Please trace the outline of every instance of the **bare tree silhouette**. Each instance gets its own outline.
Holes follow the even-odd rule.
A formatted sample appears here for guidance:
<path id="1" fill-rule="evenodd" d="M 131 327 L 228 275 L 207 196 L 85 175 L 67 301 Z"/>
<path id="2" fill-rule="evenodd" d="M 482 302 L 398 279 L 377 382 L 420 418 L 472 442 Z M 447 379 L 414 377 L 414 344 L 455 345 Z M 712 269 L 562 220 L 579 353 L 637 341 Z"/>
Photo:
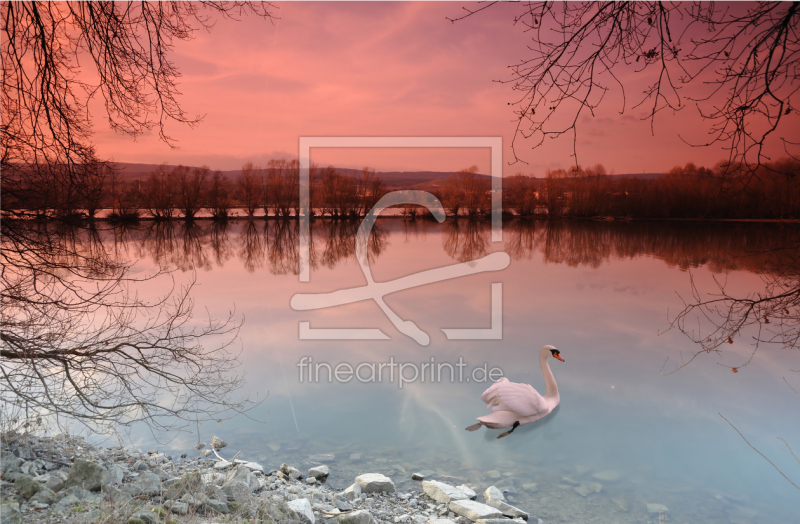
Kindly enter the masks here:
<path id="1" fill-rule="evenodd" d="M 645 78 L 647 86 L 642 95 L 633 99 L 632 108 L 643 108 L 654 129 L 657 114 L 664 111 L 696 110 L 708 123 L 708 138 L 694 145 L 722 144 L 729 152 L 728 164 L 760 165 L 767 157 L 764 150 L 769 140 L 781 141 L 787 154 L 797 155 L 800 143 L 796 136 L 800 61 L 800 2 L 715 3 L 709 2 L 543 2 L 522 2 L 512 22 L 532 36 L 524 57 L 510 67 L 511 77 L 503 80 L 521 95 L 514 103 L 517 127 L 511 147 L 518 162 L 519 138 L 532 139 L 534 148 L 541 146 L 546 138 L 572 134 L 576 165 L 578 152 L 575 140 L 581 115 L 593 113 L 614 89 L 621 92 L 623 112 L 628 108 L 632 78 Z M 498 2 L 489 2 L 450 21 L 455 22 L 484 10 Z"/>
<path id="2" fill-rule="evenodd" d="M 3 207 L 0 288 L 0 395 L 5 401 L 32 414 L 74 418 L 92 428 L 110 429 L 142 420 L 159 429 L 205 419 L 228 418 L 248 408 L 248 399 L 233 399 L 242 377 L 235 373 L 236 356 L 228 351 L 239 325 L 232 316 L 200 323 L 192 317 L 191 285 L 176 290 L 150 303 L 139 299 L 134 287 L 144 279 L 132 277 L 128 266 L 104 251 L 90 225 L 87 242 L 76 242 L 58 232 L 57 222 L 17 219 L 43 216 L 61 220 L 98 208 L 96 196 L 108 173 L 91 144 L 92 120 L 90 101 L 100 100 L 108 123 L 115 130 L 135 137 L 154 130 L 167 144 L 174 145 L 166 130 L 169 122 L 195 126 L 201 118 L 188 115 L 178 102 L 178 72 L 169 56 L 176 42 L 191 39 L 196 30 L 212 28 L 214 15 L 230 18 L 251 14 L 269 20 L 275 15 L 271 4 L 243 2 L 23 2 L 2 2 L 0 130 L 0 169 L 3 173 Z M 176 203 L 168 199 L 150 207 L 163 217 L 173 216 Z M 130 208 L 121 200 L 125 192 L 117 186 L 115 208 L 123 213 Z M 171 182 L 159 174 L 153 178 L 153 191 Z M 148 197 L 175 193 L 171 191 L 151 193 Z"/>

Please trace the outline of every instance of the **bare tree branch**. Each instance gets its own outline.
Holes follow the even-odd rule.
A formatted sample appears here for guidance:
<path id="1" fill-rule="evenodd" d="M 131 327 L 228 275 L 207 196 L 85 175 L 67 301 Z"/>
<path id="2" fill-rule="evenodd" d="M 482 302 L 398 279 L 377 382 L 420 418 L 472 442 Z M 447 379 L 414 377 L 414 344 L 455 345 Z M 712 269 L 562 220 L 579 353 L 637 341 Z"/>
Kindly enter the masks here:
<path id="1" fill-rule="evenodd" d="M 525 57 L 510 66 L 510 78 L 499 80 L 521 94 L 515 102 L 516 126 L 512 147 L 514 162 L 525 161 L 517 154 L 522 140 L 530 140 L 534 149 L 544 144 L 545 140 L 571 134 L 576 166 L 578 162 L 577 138 L 580 116 L 593 114 L 611 91 L 618 92 L 622 101 L 619 113 L 625 113 L 631 79 L 644 79 L 647 86 L 631 107 L 644 108 L 654 133 L 656 115 L 665 110 L 678 111 L 693 107 L 708 124 L 708 139 L 691 145 L 702 146 L 720 144 L 729 151 L 728 164 L 758 166 L 770 159 L 764 151 L 768 142 L 780 141 L 787 154 L 797 157 L 797 150 L 788 116 L 800 108 L 798 74 L 800 67 L 800 2 L 762 2 L 742 4 L 718 4 L 709 2 L 523 2 L 512 22 L 532 37 Z M 451 20 L 458 21 L 491 7 L 491 3 Z"/>

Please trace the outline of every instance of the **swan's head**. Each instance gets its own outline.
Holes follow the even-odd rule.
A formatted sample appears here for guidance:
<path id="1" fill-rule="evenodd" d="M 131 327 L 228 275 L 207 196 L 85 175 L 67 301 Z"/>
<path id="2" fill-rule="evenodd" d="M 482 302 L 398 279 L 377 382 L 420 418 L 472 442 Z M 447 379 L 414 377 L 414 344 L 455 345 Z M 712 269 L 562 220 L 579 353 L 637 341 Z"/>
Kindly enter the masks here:
<path id="1" fill-rule="evenodd" d="M 551 345 L 547 345 L 543 347 L 543 350 L 547 350 L 550 351 L 551 355 L 558 360 L 564 362 L 564 358 L 560 356 L 560 352 L 558 349 Z"/>

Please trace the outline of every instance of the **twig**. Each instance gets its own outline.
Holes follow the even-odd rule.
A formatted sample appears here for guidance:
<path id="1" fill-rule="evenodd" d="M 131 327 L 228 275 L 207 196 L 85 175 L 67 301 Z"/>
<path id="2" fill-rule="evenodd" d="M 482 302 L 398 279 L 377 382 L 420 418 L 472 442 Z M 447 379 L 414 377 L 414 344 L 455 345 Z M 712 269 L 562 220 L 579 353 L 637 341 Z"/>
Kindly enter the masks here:
<path id="1" fill-rule="evenodd" d="M 228 461 L 219 455 L 216 449 L 212 446 L 211 448 L 213 452 L 220 461 L 228 462 L 230 461 Z"/>
<path id="2" fill-rule="evenodd" d="M 799 392 L 792 387 L 788 382 L 784 376 L 783 379 L 785 383 L 786 381 L 787 386 L 795 393 L 800 395 L 800 392 Z"/>
<path id="3" fill-rule="evenodd" d="M 798 463 L 800 466 L 800 460 L 795 454 L 793 450 L 785 440 L 786 439 L 784 439 L 780 437 L 775 437 L 777 438 L 782 441 L 783 441 L 786 446 L 792 455 Z"/>
<path id="4" fill-rule="evenodd" d="M 763 453 L 753 446 L 735 426 L 725 417 L 720 413 L 718 413 L 742 438 L 749 446 L 766 460 L 791 484 L 800 491 L 800 487 L 796 484 L 786 475 L 767 457 Z M 798 458 L 795 456 L 796 460 Z M 791 454 L 794 456 L 794 453 Z"/>

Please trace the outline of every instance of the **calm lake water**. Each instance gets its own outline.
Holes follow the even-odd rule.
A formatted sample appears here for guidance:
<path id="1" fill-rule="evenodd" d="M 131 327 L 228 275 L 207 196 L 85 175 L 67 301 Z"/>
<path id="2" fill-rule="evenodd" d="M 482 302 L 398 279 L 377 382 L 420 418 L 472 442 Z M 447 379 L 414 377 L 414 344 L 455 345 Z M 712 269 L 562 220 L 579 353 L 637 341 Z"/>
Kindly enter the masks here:
<path id="1" fill-rule="evenodd" d="M 386 297 L 386 302 L 402 319 L 414 321 L 432 340 L 425 347 L 399 332 L 373 300 L 311 311 L 294 311 L 289 303 L 296 293 L 323 293 L 366 284 L 354 254 L 355 222 L 314 222 L 310 283 L 300 283 L 297 273 L 299 240 L 295 222 L 236 220 L 223 227 L 202 220 L 193 226 L 149 224 L 102 234 L 103 242 L 121 256 L 137 260 L 136 271 L 147 272 L 157 265 L 178 268 L 178 281 L 196 276 L 195 307 L 221 316 L 234 306 L 245 321 L 241 331 L 242 360 L 249 390 L 268 398 L 250 414 L 261 423 L 241 418 L 200 428 L 204 443 L 216 433 L 230 444 L 225 452 L 262 462 L 268 470 L 286 461 L 302 469 L 314 454 L 333 453 L 331 483 L 346 488 L 357 474 L 377 471 L 391 476 L 402 492 L 422 489 L 409 475 L 426 468 L 447 482 L 466 482 L 481 491 L 492 484 L 509 489 L 511 502 L 548 522 L 658 522 L 659 516 L 647 512 L 647 503 L 665 504 L 671 522 L 800 522 L 800 494 L 719 415 L 723 414 L 747 439 L 799 484 L 800 466 L 777 436 L 786 439 L 800 453 L 800 400 L 783 379 L 798 388 L 799 352 L 773 348 L 760 350 L 751 363 L 734 375 L 730 368 L 745 363 L 753 350 L 745 337 L 725 346 L 722 354 L 705 354 L 674 374 L 675 364 L 698 349 L 681 331 L 669 330 L 669 322 L 691 296 L 690 276 L 702 292 L 715 292 L 714 278 L 725 281 L 729 292 L 743 294 L 764 288 L 759 271 L 769 261 L 756 252 L 796 234 L 796 227 L 747 224 L 544 222 L 506 222 L 502 242 L 492 242 L 488 223 L 380 220 L 369 244 L 372 273 L 377 283 L 505 250 L 512 260 L 507 268 L 400 291 Z M 464 431 L 487 410 L 479 397 L 488 384 L 468 378 L 475 367 L 499 368 L 511 381 L 528 383 L 545 392 L 537 354 L 545 343 L 557 346 L 566 362 L 550 361 L 561 395 L 561 405 L 548 417 L 498 441 L 499 430 Z M 416 381 L 401 385 L 384 371 L 383 382 L 329 382 L 324 366 L 318 382 L 300 381 L 298 364 L 304 356 L 329 365 L 371 363 L 464 363 L 464 380 Z M 492 283 L 502 283 L 502 340 L 447 340 L 441 328 L 490 328 Z M 312 328 L 379 328 L 390 340 L 300 340 L 300 322 L 309 322 Z M 192 451 L 198 436 L 189 433 L 159 447 Z M 147 450 L 154 446 L 146 433 L 133 433 L 133 444 Z M 598 491 L 584 496 L 574 487 L 589 482 Z M 142 292 L 155 294 L 165 288 L 151 285 Z"/>

